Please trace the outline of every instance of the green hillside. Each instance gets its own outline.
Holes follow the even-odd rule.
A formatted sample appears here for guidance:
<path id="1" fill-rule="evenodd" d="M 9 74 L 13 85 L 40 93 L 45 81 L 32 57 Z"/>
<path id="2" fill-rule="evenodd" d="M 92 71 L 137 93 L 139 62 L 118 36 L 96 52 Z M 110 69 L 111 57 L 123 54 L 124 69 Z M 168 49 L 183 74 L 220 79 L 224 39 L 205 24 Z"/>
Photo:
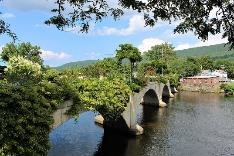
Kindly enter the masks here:
<path id="1" fill-rule="evenodd" d="M 189 56 L 195 57 L 208 56 L 216 58 L 220 58 L 219 57 L 227 59 L 229 57 L 233 57 L 234 53 L 234 50 L 229 51 L 229 46 L 224 44 L 216 44 L 218 45 L 214 45 L 201 47 L 192 48 L 183 50 L 176 51 L 177 55 L 177 56 L 182 57 L 191 57 Z M 227 57 L 224 57 L 225 56 Z"/>
<path id="2" fill-rule="evenodd" d="M 56 67 L 55 68 L 59 70 L 68 69 L 70 68 L 83 67 L 96 63 L 98 60 L 85 60 L 83 61 L 79 61 L 67 63 L 63 65 Z"/>
<path id="3" fill-rule="evenodd" d="M 194 57 L 209 56 L 217 60 L 227 60 L 234 61 L 234 50 L 229 51 L 229 47 L 224 44 L 216 44 L 218 45 L 213 45 L 209 46 L 199 47 L 182 50 L 176 51 L 177 56 L 180 57 Z M 96 63 L 99 60 L 87 60 L 83 61 L 80 61 L 68 63 L 58 67 L 56 67 L 56 69 L 61 70 L 69 68 L 72 68 L 86 66 Z"/>

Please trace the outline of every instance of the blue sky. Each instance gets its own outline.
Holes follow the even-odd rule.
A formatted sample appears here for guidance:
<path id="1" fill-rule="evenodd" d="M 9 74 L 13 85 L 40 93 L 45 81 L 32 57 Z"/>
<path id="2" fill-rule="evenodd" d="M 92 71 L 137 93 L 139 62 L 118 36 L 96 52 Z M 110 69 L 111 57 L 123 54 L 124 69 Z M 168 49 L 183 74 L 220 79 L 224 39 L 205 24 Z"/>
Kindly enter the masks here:
<path id="1" fill-rule="evenodd" d="M 204 42 L 198 40 L 196 36 L 194 36 L 192 32 L 183 35 L 179 34 L 173 34 L 173 30 L 177 22 L 170 23 L 159 21 L 154 28 L 144 27 L 144 21 L 142 16 L 133 12 L 128 12 L 116 22 L 110 18 L 107 18 L 100 23 L 92 24 L 91 28 L 88 34 L 77 33 L 76 28 L 68 29 L 64 32 L 58 30 L 52 26 L 48 26 L 43 24 L 45 20 L 51 17 L 50 10 L 53 6 L 53 0 L 3 0 L 0 4 L 0 11 L 4 14 L 0 14 L 0 18 L 5 20 L 11 25 L 11 29 L 18 35 L 20 42 L 30 42 L 34 45 L 40 46 L 42 51 L 42 56 L 45 61 L 45 64 L 52 66 L 58 66 L 68 62 L 81 60 L 94 59 L 100 59 L 107 57 L 114 56 L 115 50 L 119 44 L 126 43 L 130 43 L 139 48 L 141 52 L 147 51 L 151 46 L 167 42 L 172 44 L 177 49 L 184 49 L 194 47 L 203 46 L 227 42 L 227 40 L 221 38 L 221 35 L 211 36 L 208 41 Z M 7 43 L 12 39 L 5 35 L 0 35 L 0 48 L 4 46 Z"/>

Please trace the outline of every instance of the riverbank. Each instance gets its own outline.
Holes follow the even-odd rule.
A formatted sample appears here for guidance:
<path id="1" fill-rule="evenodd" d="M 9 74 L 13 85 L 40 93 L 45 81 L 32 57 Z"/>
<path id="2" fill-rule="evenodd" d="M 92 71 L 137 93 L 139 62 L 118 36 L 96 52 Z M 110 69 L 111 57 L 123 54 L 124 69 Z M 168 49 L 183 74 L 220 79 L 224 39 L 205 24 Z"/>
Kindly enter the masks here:
<path id="1" fill-rule="evenodd" d="M 194 85 L 186 84 L 182 84 L 179 86 L 179 90 L 182 91 L 196 92 L 209 93 L 221 93 L 224 91 L 220 88 L 221 84 L 208 85 L 204 84 L 194 84 L 196 85 L 192 84 Z"/>
<path id="2" fill-rule="evenodd" d="M 234 96 L 234 83 L 225 83 L 227 84 L 222 84 L 221 87 L 221 89 L 223 89 L 226 96 Z"/>

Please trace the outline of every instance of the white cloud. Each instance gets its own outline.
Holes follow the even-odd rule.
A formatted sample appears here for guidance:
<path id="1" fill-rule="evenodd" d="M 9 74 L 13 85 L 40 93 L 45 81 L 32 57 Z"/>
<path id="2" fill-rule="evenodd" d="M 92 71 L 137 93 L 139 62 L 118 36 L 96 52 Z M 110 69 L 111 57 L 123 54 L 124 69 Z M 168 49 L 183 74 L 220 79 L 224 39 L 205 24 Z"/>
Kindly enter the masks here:
<path id="1" fill-rule="evenodd" d="M 147 38 L 145 39 L 144 39 L 140 45 L 139 44 L 138 48 L 141 52 L 145 52 L 151 49 L 151 47 L 155 45 L 159 45 L 164 43 L 166 42 L 162 40 L 157 38 Z"/>
<path id="2" fill-rule="evenodd" d="M 10 18 L 12 18 L 16 16 L 12 13 L 2 13 L 4 14 L 0 14 L 0 17 L 5 19 Z"/>
<path id="3" fill-rule="evenodd" d="M 191 48 L 197 47 L 208 46 L 217 44 L 226 43 L 228 42 L 227 38 L 222 39 L 224 38 L 222 38 L 222 34 L 217 34 L 219 35 L 213 35 L 208 37 L 210 38 L 206 41 L 204 41 L 206 42 L 200 41 L 194 44 L 184 43 L 177 46 L 176 46 L 175 50 L 181 50 Z"/>
<path id="4" fill-rule="evenodd" d="M 120 29 L 112 27 L 105 27 L 101 29 L 99 29 L 97 33 L 100 35 L 117 35 L 124 36 L 131 35 L 137 32 L 138 31 L 146 30 L 150 28 L 149 27 L 145 27 L 145 22 L 143 16 L 139 15 L 136 15 L 132 16 L 129 20 L 128 27 L 126 28 L 122 28 Z"/>
<path id="5" fill-rule="evenodd" d="M 41 48 L 42 55 L 41 53 L 41 57 L 45 60 L 66 60 L 72 57 L 71 56 L 71 55 L 68 54 L 63 52 L 55 52 L 47 50 L 42 50 Z"/>

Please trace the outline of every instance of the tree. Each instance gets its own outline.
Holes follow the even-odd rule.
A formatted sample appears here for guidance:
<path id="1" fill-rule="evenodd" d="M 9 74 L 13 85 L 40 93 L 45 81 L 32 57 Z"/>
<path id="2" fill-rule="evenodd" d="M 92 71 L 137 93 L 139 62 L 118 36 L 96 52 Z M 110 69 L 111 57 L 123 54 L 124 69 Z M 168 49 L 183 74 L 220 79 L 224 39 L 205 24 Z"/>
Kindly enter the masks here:
<path id="1" fill-rule="evenodd" d="M 186 60 L 181 58 L 177 58 L 172 60 L 171 60 L 168 65 L 168 70 L 170 73 L 177 74 L 181 76 L 183 75 L 184 72 L 185 74 L 185 67 L 184 67 L 186 64 Z"/>
<path id="2" fill-rule="evenodd" d="M 192 57 L 188 57 L 184 65 L 184 70 L 185 68 L 183 75 L 184 76 L 192 76 L 197 75 L 200 71 L 201 70 L 199 64 L 198 60 L 197 59 Z"/>
<path id="3" fill-rule="evenodd" d="M 38 62 L 42 63 L 42 60 L 39 55 L 30 55 L 32 54 L 36 54 L 28 49 L 35 49 L 31 46 L 20 47 L 13 44 L 10 47 L 14 47 L 11 55 L 8 45 L 4 52 L 5 59 L 7 59 L 7 66 L 3 80 L 0 80 L 0 133 L 0 155 L 47 155 L 50 146 L 49 139 L 49 135 L 53 122 L 53 118 L 52 114 L 64 100 L 72 98 L 74 102 L 71 108 L 73 109 L 78 106 L 78 96 L 72 85 L 68 84 L 65 76 L 61 76 L 56 71 L 44 68 Z M 23 53 L 26 57 L 22 56 Z"/>
<path id="4" fill-rule="evenodd" d="M 129 59 L 130 63 L 130 83 L 132 82 L 133 74 L 133 69 L 136 64 L 134 63 L 141 61 L 142 59 L 141 54 L 137 48 L 132 46 L 131 44 L 120 44 L 119 47 L 120 48 L 116 50 L 116 57 L 119 62 L 123 62 L 121 61 L 126 58 Z"/>
<path id="5" fill-rule="evenodd" d="M 223 37 L 227 37 L 232 49 L 234 46 L 234 22 L 233 24 L 234 16 L 234 4 L 233 0 L 195 0 L 197 1 L 185 0 L 180 1 L 172 0 L 155 0 L 151 1 L 129 0 L 118 0 L 118 7 L 114 8 L 112 6 L 107 0 L 96 1 L 64 0 L 56 0 L 57 8 L 51 11 L 57 14 L 45 22 L 48 24 L 54 24 L 57 28 L 62 29 L 67 26 L 75 26 L 79 25 L 81 27 L 81 31 L 84 32 L 88 31 L 90 21 L 101 21 L 104 17 L 108 16 L 112 16 L 117 19 L 124 14 L 124 9 L 135 10 L 144 15 L 145 23 L 150 26 L 154 26 L 156 22 L 160 19 L 166 21 L 179 20 L 180 24 L 175 28 L 174 32 L 182 33 L 186 33 L 189 31 L 193 31 L 197 36 L 203 40 L 207 40 L 209 34 L 216 34 L 223 33 Z M 69 3 L 71 7 L 65 7 Z M 69 12 L 72 7 L 73 10 Z"/>
<path id="6" fill-rule="evenodd" d="M 214 70 L 215 66 L 214 68 L 214 61 L 211 57 L 207 56 L 202 56 L 204 57 L 199 58 L 199 62 L 203 70 Z"/>
<path id="7" fill-rule="evenodd" d="M 176 58 L 176 54 L 174 50 L 174 46 L 173 48 L 172 45 L 167 43 L 164 43 L 164 44 L 152 46 L 150 50 L 146 52 L 145 53 L 145 59 L 150 62 L 149 64 L 155 68 L 156 73 L 162 73 L 160 74 L 166 73 L 169 71 L 165 71 L 169 67 L 167 67 L 170 61 Z"/>
<path id="8" fill-rule="evenodd" d="M 40 47 L 31 45 L 31 43 L 27 42 L 29 43 L 22 43 L 17 45 L 13 43 L 6 44 L 6 47 L 5 45 L 1 54 L 1 58 L 5 61 L 8 61 L 10 57 L 15 56 L 20 56 L 25 58 L 33 62 L 37 63 L 41 65 L 43 64 L 43 61 L 41 57 L 40 58 L 41 50 L 40 52 Z"/>
<path id="9" fill-rule="evenodd" d="M 129 101 L 129 95 L 131 91 L 129 87 L 123 80 L 116 78 L 107 78 L 103 79 L 91 78 L 89 79 L 85 79 L 81 80 L 77 87 L 79 89 L 81 102 L 89 108 L 93 109 L 97 111 L 104 117 L 105 121 L 106 122 L 118 120 L 121 116 L 121 114 L 125 109 L 126 106 Z"/>
<path id="10" fill-rule="evenodd" d="M 234 62 L 229 61 L 225 60 L 218 60 L 220 61 L 216 61 L 215 66 L 216 69 L 222 69 L 226 71 L 227 73 L 228 78 L 229 78 L 233 79 L 234 77 Z"/>
<path id="11" fill-rule="evenodd" d="M 15 40 L 17 40 L 17 38 L 16 34 L 11 31 L 10 29 L 10 25 L 5 22 L 4 20 L 0 19 L 0 35 L 5 34 L 6 34 L 12 38 L 15 43 Z M 0 11 L 0 16 L 2 14 Z M 1 3 L 2 0 L 0 0 Z"/>
<path id="12" fill-rule="evenodd" d="M 95 63 L 95 64 L 80 68 L 80 75 L 91 78 L 100 78 L 100 76 L 109 77 L 120 77 L 125 78 L 130 77 L 126 74 L 129 74 L 129 67 L 124 64 L 125 65 L 119 65 L 115 58 L 105 58 L 102 60 L 100 60 Z M 77 68 L 73 70 L 75 71 L 79 69 Z"/>
<path id="13" fill-rule="evenodd" d="M 230 48 L 234 48 L 234 4 L 233 0 L 182 0 L 178 1 L 174 0 L 153 0 L 149 1 L 131 0 L 117 0 L 117 7 L 111 7 L 116 5 L 110 4 L 114 1 L 100 0 L 93 1 L 81 0 L 54 0 L 57 7 L 51 10 L 54 14 L 54 15 L 44 23 L 51 25 L 55 25 L 58 29 L 62 30 L 66 27 L 79 27 L 81 32 L 87 32 L 89 28 L 90 22 L 94 21 L 97 22 L 108 16 L 112 16 L 115 20 L 124 14 L 124 10 L 134 10 L 141 14 L 145 15 L 144 16 L 146 26 L 154 26 L 157 22 L 159 20 L 172 22 L 173 20 L 180 22 L 175 29 L 174 32 L 182 33 L 186 33 L 189 31 L 193 31 L 199 38 L 203 40 L 207 40 L 209 35 L 219 34 L 222 33 L 223 37 L 228 39 L 228 42 L 231 44 Z M 8 32 L 1 28 L 0 34 Z M 5 24 L 1 24 L 2 28 L 7 28 Z"/>
<path id="14" fill-rule="evenodd" d="M 19 85 L 30 84 L 32 85 L 35 84 L 41 80 L 42 76 L 41 65 L 40 65 L 37 63 L 35 63 L 20 56 L 16 57 L 17 56 L 12 56 L 9 60 L 5 73 L 5 78 L 6 76 L 7 81 L 15 85 Z"/>
<path id="15" fill-rule="evenodd" d="M 100 75 L 105 77 L 109 77 L 116 74 L 113 74 L 119 71 L 119 69 L 120 69 L 116 60 L 111 58 L 105 58 L 102 60 L 97 62 L 96 65 L 97 66 L 99 67 Z"/>
<path id="16" fill-rule="evenodd" d="M 148 50 L 145 54 L 145 56 L 147 60 L 156 61 L 161 60 L 168 61 L 174 59 L 176 56 L 176 52 L 175 54 L 174 48 L 171 44 L 165 43 L 164 44 L 152 46 L 150 50 Z"/>

